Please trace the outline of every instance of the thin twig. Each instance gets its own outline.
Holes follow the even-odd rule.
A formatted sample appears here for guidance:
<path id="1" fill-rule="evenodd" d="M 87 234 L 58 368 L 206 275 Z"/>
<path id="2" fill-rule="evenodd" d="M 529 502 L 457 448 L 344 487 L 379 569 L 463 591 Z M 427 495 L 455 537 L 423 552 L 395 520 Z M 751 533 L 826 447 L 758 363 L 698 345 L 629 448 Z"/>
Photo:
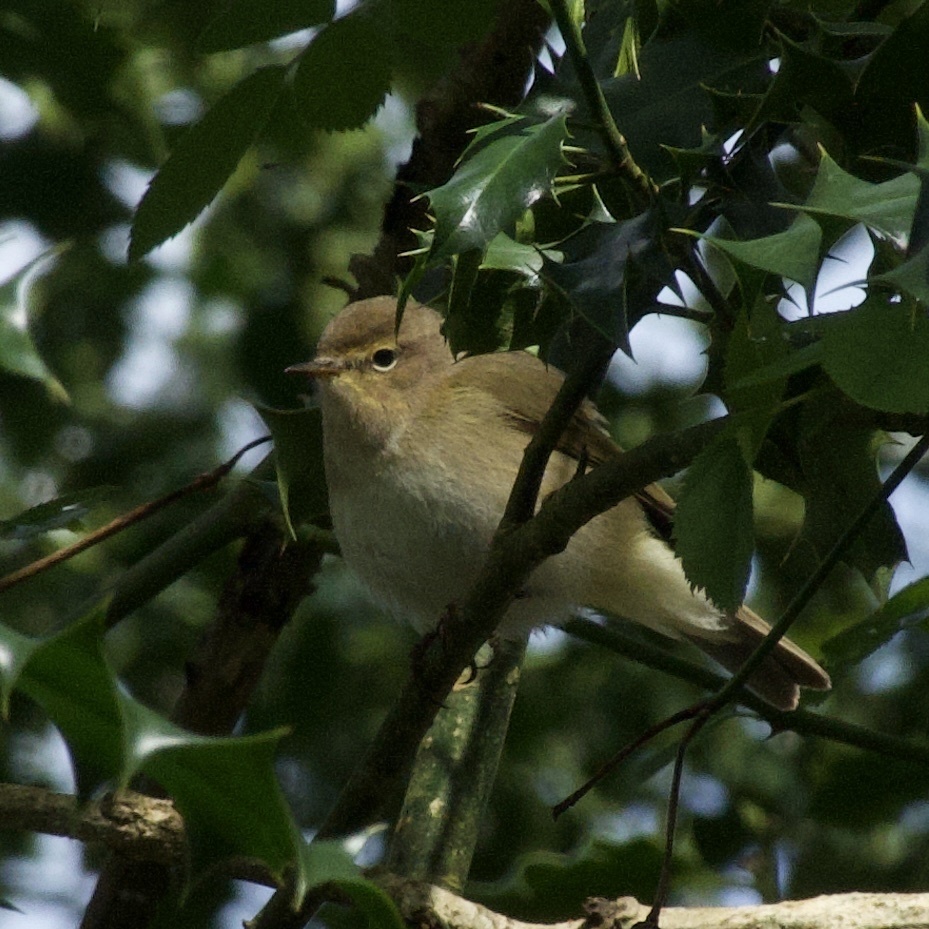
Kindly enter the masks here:
<path id="1" fill-rule="evenodd" d="M 226 462 L 213 470 L 200 475 L 188 484 L 155 500 L 139 506 L 113 520 L 80 540 L 3 577 L 0 581 L 0 593 L 69 559 L 139 522 L 143 521 L 168 506 L 193 493 L 212 488 L 229 473 L 244 454 L 254 448 L 271 440 L 271 436 L 265 436 L 247 444 Z"/>
<path id="2" fill-rule="evenodd" d="M 553 820 L 558 818 L 577 803 L 599 783 L 633 754 L 663 732 L 680 723 L 695 718 L 706 702 L 701 701 L 651 726 L 635 740 L 627 744 L 600 767 L 592 777 L 571 794 L 552 808 Z"/>

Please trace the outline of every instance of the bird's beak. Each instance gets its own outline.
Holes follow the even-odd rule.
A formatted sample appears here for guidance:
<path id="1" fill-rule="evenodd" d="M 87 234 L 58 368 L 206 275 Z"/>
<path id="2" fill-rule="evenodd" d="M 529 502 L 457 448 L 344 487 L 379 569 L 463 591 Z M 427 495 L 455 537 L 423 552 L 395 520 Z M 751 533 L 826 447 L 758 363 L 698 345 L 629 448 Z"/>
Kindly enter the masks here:
<path id="1" fill-rule="evenodd" d="M 311 379 L 336 377 L 345 371 L 346 365 L 344 361 L 337 359 L 322 357 L 318 357 L 307 362 L 293 365 L 285 369 L 285 373 Z"/>

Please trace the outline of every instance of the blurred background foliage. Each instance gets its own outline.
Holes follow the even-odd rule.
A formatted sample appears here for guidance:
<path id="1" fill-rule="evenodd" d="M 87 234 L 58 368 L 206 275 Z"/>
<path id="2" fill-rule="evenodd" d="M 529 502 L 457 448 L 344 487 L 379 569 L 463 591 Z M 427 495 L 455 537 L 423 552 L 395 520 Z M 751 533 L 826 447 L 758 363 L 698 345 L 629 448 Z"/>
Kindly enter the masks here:
<path id="1" fill-rule="evenodd" d="M 492 2 L 461 3 L 432 43 L 414 29 L 393 61 L 394 89 L 372 123 L 357 131 L 331 132 L 275 116 L 213 205 L 180 235 L 132 264 L 126 258 L 132 212 L 153 172 L 188 127 L 254 69 L 291 61 L 297 38 L 206 54 L 200 36 L 229 3 L 10 0 L 0 12 L 0 203 L 1 336 L 13 340 L 28 332 L 46 372 L 0 365 L 0 519 L 62 495 L 102 489 L 77 524 L 25 539 L 10 531 L 0 543 L 4 574 L 215 466 L 265 429 L 251 404 L 298 405 L 283 368 L 306 358 L 326 321 L 346 300 L 328 278 L 349 280 L 349 258 L 374 248 L 396 165 L 407 157 L 414 132 L 413 100 L 450 66 L 454 49 L 490 18 Z M 667 736 L 636 757 L 557 823 L 549 810 L 623 744 L 699 695 L 698 689 L 552 631 L 533 639 L 505 754 L 472 871 L 474 897 L 527 920 L 568 918 L 586 895 L 650 897 L 656 880 L 673 741 Z M 738 714 L 707 728 L 688 757 L 673 901 L 750 902 L 836 891 L 925 889 L 929 826 L 929 777 L 924 769 L 786 732 L 768 740 L 766 725 Z M 243 725 L 246 732 L 289 725 L 277 758 L 280 781 L 301 825 L 310 831 L 323 819 L 406 675 L 413 634 L 381 615 L 336 558 L 327 558 L 295 620 L 284 632 Z M 704 386 L 706 333 L 693 321 L 650 316 L 631 332 L 638 367 L 620 358 L 601 398 L 617 436 L 628 444 L 699 421 L 721 408 Z M 168 714 L 183 684 L 185 660 L 213 610 L 236 553 L 227 549 L 211 556 L 108 633 L 106 651 L 128 690 L 147 705 Z M 63 628 L 125 569 L 209 506 L 216 494 L 194 497 L 42 576 L 3 594 L 3 623 L 37 636 Z M 886 732 L 924 740 L 929 708 L 929 636 L 916 622 L 839 683 L 822 705 L 832 715 Z M 0 925 L 72 926 L 87 900 L 100 851 L 0 832 L 0 893 L 27 915 L 0 911 Z M 803 500 L 783 486 L 757 479 L 757 548 L 750 600 L 763 615 L 776 616 L 798 586 L 789 557 L 803 518 Z M 71 773 L 60 738 L 32 702 L 14 695 L 10 723 L 0 731 L 2 779 L 72 789 Z M 873 589 L 851 569 L 836 571 L 792 635 L 810 650 L 878 605 Z M 842 95 L 817 97 L 815 62 L 793 53 L 807 99 L 799 104 L 832 118 L 816 139 L 867 149 L 875 131 L 897 140 L 911 130 L 890 106 L 881 128 L 836 111 Z M 869 29 L 821 28 L 821 53 L 850 63 L 922 9 L 918 3 L 889 3 L 866 18 Z M 190 903 L 186 918 L 232 927 L 266 892 L 216 881 Z M 918 570 L 926 568 L 925 486 L 900 495 L 900 517 Z M 640 153 L 660 177 L 673 171 L 668 154 L 649 143 Z M 857 23 L 850 4 L 821 2 L 814 15 Z M 805 4 L 779 3 L 782 26 L 806 15 Z M 867 102 L 874 112 L 891 79 L 886 73 Z M 261 452 L 244 459 L 231 480 L 241 479 Z M 912 158 L 912 144 L 883 153 Z M 719 93 L 716 108 L 739 107 Z M 604 23 L 623 5 L 607 3 Z"/>

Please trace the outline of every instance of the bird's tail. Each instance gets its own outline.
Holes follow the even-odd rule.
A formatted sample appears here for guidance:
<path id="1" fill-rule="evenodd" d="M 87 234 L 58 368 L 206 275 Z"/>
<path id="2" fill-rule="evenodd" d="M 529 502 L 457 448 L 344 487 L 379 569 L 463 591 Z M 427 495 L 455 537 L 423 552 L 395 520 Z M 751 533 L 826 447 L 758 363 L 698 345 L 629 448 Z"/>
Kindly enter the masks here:
<path id="1" fill-rule="evenodd" d="M 831 686 L 829 675 L 812 657 L 789 639 L 782 638 L 773 651 L 747 681 L 747 687 L 778 709 L 791 710 L 797 707 L 799 700 L 799 687 L 806 687 L 818 690 L 828 690 Z M 738 611 L 725 637 L 711 639 L 692 636 L 687 637 L 700 649 L 731 672 L 737 672 L 770 630 L 770 626 L 752 611 L 743 606 Z"/>

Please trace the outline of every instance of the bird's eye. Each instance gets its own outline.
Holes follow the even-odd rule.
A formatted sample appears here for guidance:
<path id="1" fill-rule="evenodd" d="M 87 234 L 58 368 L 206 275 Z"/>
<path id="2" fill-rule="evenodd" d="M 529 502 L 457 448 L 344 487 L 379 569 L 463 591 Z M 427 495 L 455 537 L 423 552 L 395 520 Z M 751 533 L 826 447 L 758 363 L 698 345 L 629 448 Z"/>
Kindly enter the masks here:
<path id="1" fill-rule="evenodd" d="M 381 348 L 373 353 L 372 358 L 373 367 L 380 372 L 386 372 L 392 369 L 397 362 L 397 352 L 389 348 Z"/>

